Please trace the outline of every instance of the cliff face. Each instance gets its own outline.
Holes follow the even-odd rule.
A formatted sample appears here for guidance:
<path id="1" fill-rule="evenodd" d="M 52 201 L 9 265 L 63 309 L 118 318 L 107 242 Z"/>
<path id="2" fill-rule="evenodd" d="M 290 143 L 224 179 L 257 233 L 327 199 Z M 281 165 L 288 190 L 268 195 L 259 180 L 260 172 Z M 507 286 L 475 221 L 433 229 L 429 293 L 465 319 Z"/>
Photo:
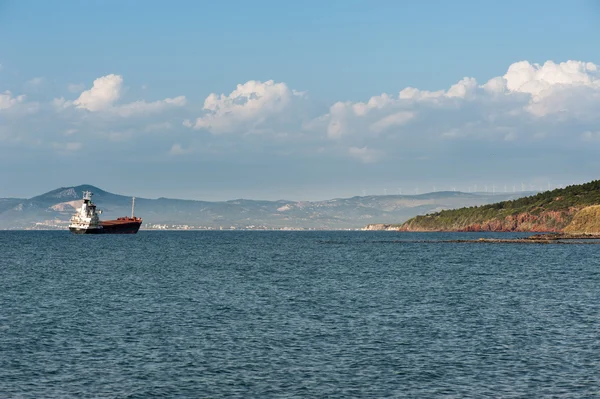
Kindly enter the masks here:
<path id="1" fill-rule="evenodd" d="M 564 230 L 565 233 L 572 234 L 587 234 L 600 235 L 600 205 L 595 205 L 584 208 L 576 213 L 572 221 Z"/>
<path id="2" fill-rule="evenodd" d="M 523 213 L 516 215 L 511 215 L 499 220 L 494 220 L 481 224 L 474 224 L 466 226 L 458 231 L 485 231 L 508 232 L 561 232 L 573 217 L 573 210 L 566 211 L 552 211 L 542 212 L 538 215 L 527 213 Z"/>
<path id="3" fill-rule="evenodd" d="M 390 230 L 422 232 L 433 231 L 488 232 L 551 232 L 571 234 L 577 234 L 600 235 L 600 204 L 579 209 L 573 208 L 562 211 L 548 211 L 537 214 L 523 213 L 508 216 L 502 219 L 491 219 L 482 223 L 463 224 L 457 223 L 450 226 L 437 226 L 433 223 L 423 223 L 423 219 L 413 219 L 396 228 L 387 224 L 388 228 L 381 228 L 381 230 Z"/>
<path id="4" fill-rule="evenodd" d="M 562 232 L 569 223 L 573 220 L 576 210 L 571 208 L 563 211 L 544 211 L 536 214 L 530 213 L 521 213 L 514 215 L 505 216 L 504 218 L 491 218 L 483 222 L 471 223 L 467 220 L 457 220 L 450 224 L 436 223 L 434 218 L 427 220 L 428 216 L 412 219 L 400 226 L 399 231 L 449 231 L 472 232 L 481 232 L 485 231 L 496 232 Z"/>

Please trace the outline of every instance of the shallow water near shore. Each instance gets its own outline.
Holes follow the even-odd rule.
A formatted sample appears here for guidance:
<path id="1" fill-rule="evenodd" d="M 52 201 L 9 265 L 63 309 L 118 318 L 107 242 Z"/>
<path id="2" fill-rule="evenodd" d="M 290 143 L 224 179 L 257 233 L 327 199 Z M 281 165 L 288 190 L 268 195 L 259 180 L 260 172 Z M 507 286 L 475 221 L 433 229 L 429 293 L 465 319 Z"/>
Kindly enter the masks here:
<path id="1" fill-rule="evenodd" d="M 63 232 L 0 232 L 0 398 L 137 398 L 160 397 L 198 398 L 299 397 L 362 398 L 385 397 L 553 397 L 586 398 L 600 395 L 600 262 L 596 245 L 545 245 L 440 243 L 444 240 L 521 237 L 528 234 L 482 233 L 311 232 L 147 232 L 129 236 L 78 236 Z"/>

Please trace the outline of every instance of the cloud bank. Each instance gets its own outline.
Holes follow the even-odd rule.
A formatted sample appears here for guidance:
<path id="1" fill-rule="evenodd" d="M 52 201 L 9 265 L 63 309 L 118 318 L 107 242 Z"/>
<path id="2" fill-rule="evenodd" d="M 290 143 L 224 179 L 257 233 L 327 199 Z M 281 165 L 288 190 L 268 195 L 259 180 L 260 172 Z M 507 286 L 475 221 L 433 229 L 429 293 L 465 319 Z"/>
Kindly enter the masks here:
<path id="1" fill-rule="evenodd" d="M 115 74 L 98 77 L 89 84 L 64 84 L 68 92 L 47 102 L 28 101 L 27 96 L 6 91 L 0 92 L 0 115 L 3 119 L 1 140 L 53 150 L 85 151 L 115 142 L 134 142 L 143 136 L 154 156 L 187 157 L 209 153 L 235 157 L 244 152 L 280 156 L 289 154 L 351 160 L 364 164 L 375 164 L 401 158 L 423 158 L 486 148 L 501 148 L 508 157 L 512 148 L 542 148 L 557 152 L 564 150 L 566 144 L 571 147 L 596 145 L 600 123 L 600 68 L 591 62 L 577 61 L 534 63 L 519 61 L 509 66 L 505 74 L 481 82 L 467 76 L 445 89 L 430 91 L 412 87 L 401 88 L 395 93 L 383 93 L 359 102 L 340 100 L 324 108 L 305 93 L 291 88 L 284 82 L 250 80 L 239 84 L 228 94 L 209 93 L 202 104 L 190 103 L 185 95 L 152 100 L 125 101 L 125 77 Z"/>
<path id="2" fill-rule="evenodd" d="M 195 122 L 185 121 L 186 126 L 196 129 L 204 129 L 215 134 L 234 133 L 238 132 L 249 133 L 265 128 L 270 128 L 269 124 L 276 124 L 278 120 L 284 113 L 289 111 L 295 99 L 303 96 L 303 94 L 290 89 L 285 83 L 276 83 L 272 80 L 264 82 L 251 80 L 243 84 L 239 84 L 229 95 L 212 93 L 205 99 L 203 109 L 205 114 L 197 118 Z"/>

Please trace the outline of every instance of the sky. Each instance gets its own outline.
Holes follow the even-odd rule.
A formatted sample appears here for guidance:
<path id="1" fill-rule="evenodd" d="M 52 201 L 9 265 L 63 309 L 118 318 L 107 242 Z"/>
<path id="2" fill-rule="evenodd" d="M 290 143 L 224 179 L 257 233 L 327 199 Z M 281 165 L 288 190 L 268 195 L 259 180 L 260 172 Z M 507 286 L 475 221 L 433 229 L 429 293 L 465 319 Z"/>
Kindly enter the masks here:
<path id="1" fill-rule="evenodd" d="M 319 200 L 359 195 L 410 194 L 444 190 L 481 191 L 542 190 L 600 178 L 600 46 L 600 3 L 591 0 L 551 1 L 361 1 L 343 0 L 288 2 L 276 1 L 73 1 L 0 0 L 0 197 L 30 197 L 61 187 L 90 183 L 110 192 L 152 198 L 164 197 L 206 200 L 251 199 Z"/>

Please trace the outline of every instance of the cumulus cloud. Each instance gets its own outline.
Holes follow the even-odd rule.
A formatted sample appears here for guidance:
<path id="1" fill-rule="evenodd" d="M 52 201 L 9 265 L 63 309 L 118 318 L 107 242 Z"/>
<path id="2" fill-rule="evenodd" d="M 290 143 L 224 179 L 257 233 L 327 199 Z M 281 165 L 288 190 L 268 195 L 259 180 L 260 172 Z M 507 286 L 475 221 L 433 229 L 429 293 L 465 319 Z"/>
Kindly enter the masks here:
<path id="1" fill-rule="evenodd" d="M 138 100 L 133 102 L 122 104 L 116 102 L 121 98 L 124 80 L 122 76 L 113 74 L 94 79 L 92 88 L 81 92 L 78 98 L 73 101 L 67 100 L 63 97 L 53 99 L 52 104 L 55 109 L 60 110 L 68 109 L 73 107 L 95 113 L 102 113 L 124 117 L 156 113 L 162 112 L 170 108 L 181 107 L 187 104 L 187 100 L 185 96 L 181 96 L 150 102 L 143 100 Z M 82 85 L 76 84 L 68 84 L 68 90 L 72 92 L 77 92 L 83 89 Z"/>
<path id="2" fill-rule="evenodd" d="M 402 111 L 386 116 L 370 125 L 370 130 L 377 133 L 385 130 L 393 126 L 401 126 L 408 122 L 414 117 L 414 112 Z"/>
<path id="3" fill-rule="evenodd" d="M 92 112 L 100 111 L 110 107 L 120 98 L 123 80 L 122 76 L 113 74 L 111 74 L 95 79 L 92 88 L 81 93 L 81 95 L 72 103 L 78 108 L 85 109 Z"/>
<path id="4" fill-rule="evenodd" d="M 591 108 L 600 106 L 600 79 L 599 68 L 593 63 L 577 61 L 569 61 L 561 63 L 547 62 L 542 65 L 521 61 L 511 65 L 504 76 L 495 77 L 480 85 L 474 78 L 466 77 L 446 90 L 428 91 L 410 87 L 401 90 L 397 96 L 386 94 L 373 97 L 366 102 L 338 102 L 331 106 L 328 114 L 316 119 L 318 127 L 325 124 L 328 137 L 338 139 L 355 134 L 366 134 L 388 130 L 393 130 L 397 133 L 402 131 L 402 127 L 416 120 L 427 121 L 429 127 L 435 126 L 437 121 L 444 117 L 446 125 L 458 122 L 466 123 L 481 122 L 510 123 L 523 122 L 523 112 L 533 118 L 540 118 L 560 113 L 568 117 L 582 117 L 593 114 Z M 447 130 L 454 128 L 459 130 L 460 126 L 447 126 Z"/>
<path id="5" fill-rule="evenodd" d="M 504 76 L 506 83 L 506 88 L 512 92 L 523 92 L 531 94 L 535 100 L 551 94 L 551 90 L 559 87 L 572 86 L 591 86 L 600 89 L 600 75 L 598 72 L 598 67 L 594 64 L 589 62 L 573 61 L 572 60 L 557 64 L 552 61 L 547 61 L 543 65 L 537 64 L 531 64 L 526 61 L 517 62 L 512 64 Z"/>
<path id="6" fill-rule="evenodd" d="M 18 104 L 23 103 L 26 97 L 25 95 L 13 96 L 11 92 L 7 90 L 6 92 L 0 93 L 0 111 L 4 109 L 8 109 Z"/>
<path id="7" fill-rule="evenodd" d="M 9 91 L 0 93 L 0 112 L 2 116 L 2 139 L 28 148 L 34 145 L 63 153 L 69 153 L 91 151 L 110 151 L 115 148 L 126 148 L 135 144 L 140 137 L 144 137 L 143 145 L 150 145 L 155 142 L 156 148 L 162 148 L 166 145 L 163 141 L 172 141 L 177 138 L 167 136 L 166 131 L 172 132 L 172 126 L 181 126 L 181 121 L 184 114 L 179 114 L 185 107 L 187 100 L 184 96 L 171 97 L 155 101 L 140 100 L 123 102 L 124 92 L 124 79 L 118 75 L 107 75 L 94 80 L 91 88 L 77 93 L 73 99 L 61 97 L 45 102 L 28 101 L 24 95 L 15 95 Z M 82 87 L 69 86 L 72 91 Z M 119 147 L 114 147 L 115 141 L 119 141 Z M 45 86 L 39 90 L 48 90 Z"/>
<path id="8" fill-rule="evenodd" d="M 60 111 L 69 108 L 73 105 L 73 102 L 71 101 L 66 100 L 63 96 L 59 98 L 55 98 L 51 101 L 51 105 L 53 106 L 55 110 Z"/>
<path id="9" fill-rule="evenodd" d="M 150 113 L 158 113 L 170 107 L 180 107 L 185 105 L 187 101 L 185 96 L 180 96 L 173 98 L 166 98 L 166 99 L 153 102 L 137 101 L 119 106 L 114 109 L 115 112 L 121 116 L 126 117 L 139 114 Z"/>
<path id="10" fill-rule="evenodd" d="M 329 108 L 329 112 L 304 124 L 306 129 L 323 134 L 334 142 L 350 146 L 349 155 L 364 162 L 374 162 L 381 159 L 386 152 L 432 151 L 436 146 L 441 151 L 447 150 L 451 141 L 454 148 L 464 143 L 465 148 L 473 146 L 472 141 L 502 142 L 506 145 L 523 145 L 528 142 L 537 143 L 541 140 L 558 139 L 571 140 L 574 134 L 583 140 L 592 141 L 597 137 L 589 131 L 596 129 L 600 122 L 597 110 L 600 106 L 600 68 L 593 63 L 577 61 L 558 62 L 548 61 L 542 65 L 523 61 L 511 64 L 503 76 L 494 77 L 481 84 L 471 77 L 465 77 L 445 90 L 429 91 L 411 87 L 404 88 L 395 95 L 386 93 L 372 97 L 366 102 L 336 102 Z"/>
<path id="11" fill-rule="evenodd" d="M 276 83 L 272 80 L 264 82 L 251 80 L 243 84 L 239 84 L 229 95 L 212 93 L 205 99 L 203 109 L 206 113 L 194 121 L 184 121 L 184 125 L 196 129 L 205 129 L 215 134 L 238 132 L 252 132 L 263 127 L 274 118 L 278 116 L 289 107 L 295 97 L 302 97 L 305 93 L 290 90 L 285 83 Z"/>
<path id="12" fill-rule="evenodd" d="M 589 62 L 575 61 L 569 61 L 558 63 L 549 60 L 542 65 L 523 61 L 512 64 L 503 78 L 505 85 L 505 91 L 509 93 L 525 93 L 530 95 L 530 100 L 526 110 L 533 115 L 540 117 L 552 114 L 568 112 L 576 112 L 579 106 L 591 100 L 597 102 L 600 89 L 600 71 L 597 65 Z M 585 101 L 583 97 L 588 97 Z"/>
<path id="13" fill-rule="evenodd" d="M 322 124 L 326 123 L 326 133 L 328 138 L 333 139 L 339 139 L 352 134 L 380 133 L 392 127 L 399 127 L 408 123 L 416 114 L 409 110 L 405 110 L 402 106 L 398 106 L 398 100 L 385 93 L 381 95 L 372 97 L 367 103 L 359 102 L 355 103 L 349 102 L 338 102 L 331 106 L 328 114 L 318 118 L 318 123 L 314 125 L 318 129 L 322 128 Z"/>
<path id="14" fill-rule="evenodd" d="M 363 101 L 341 101 L 322 107 L 305 93 L 294 89 L 282 82 L 253 80 L 233 86 L 228 94 L 209 94 L 200 105 L 190 104 L 184 95 L 151 101 L 143 99 L 125 101 L 124 78 L 114 74 L 98 77 L 87 90 L 80 85 L 70 84 L 68 90 L 75 93 L 71 98 L 57 98 L 45 104 L 29 103 L 24 95 L 14 95 L 8 91 L 0 93 L 0 111 L 12 118 L 15 131 L 25 132 L 30 124 L 31 132 L 50 131 L 60 132 L 60 138 L 47 139 L 49 143 L 66 141 L 65 132 L 71 132 L 69 142 L 82 143 L 81 151 L 94 148 L 85 144 L 85 137 L 128 143 L 141 134 L 161 142 L 152 148 L 175 155 L 210 147 L 221 154 L 249 151 L 268 151 L 272 154 L 311 154 L 343 156 L 363 163 L 392 162 L 395 156 L 405 159 L 429 156 L 431 152 L 457 151 L 462 148 L 474 149 L 486 145 L 510 148 L 538 148 L 542 143 L 546 147 L 569 140 L 597 146 L 600 120 L 597 110 L 600 106 L 600 69 L 593 63 L 577 61 L 534 63 L 520 61 L 508 66 L 505 74 L 480 82 L 471 77 L 465 77 L 443 89 L 430 91 L 413 87 L 397 88 L 395 92 L 376 95 Z M 18 121 L 18 116 L 37 108 L 41 110 L 39 116 Z M 189 130 L 213 133 L 198 134 Z M 189 143 L 186 148 L 179 143 Z"/>

